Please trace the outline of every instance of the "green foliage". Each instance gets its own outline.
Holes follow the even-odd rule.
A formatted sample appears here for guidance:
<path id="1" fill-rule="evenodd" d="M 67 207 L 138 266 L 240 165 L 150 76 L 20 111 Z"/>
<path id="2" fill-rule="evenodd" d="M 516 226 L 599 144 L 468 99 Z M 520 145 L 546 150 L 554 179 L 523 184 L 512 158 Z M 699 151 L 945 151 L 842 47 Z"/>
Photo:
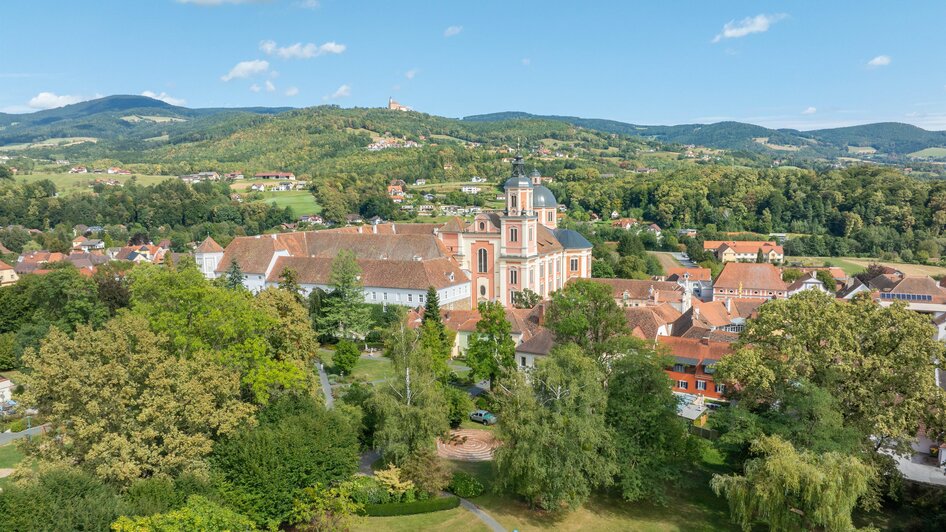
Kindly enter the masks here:
<path id="1" fill-rule="evenodd" d="M 343 249 L 333 261 L 330 279 L 333 290 L 330 295 L 321 301 L 320 313 L 316 320 L 317 328 L 322 334 L 328 334 L 337 338 L 363 339 L 371 328 L 369 308 L 364 303 L 363 285 L 361 281 L 361 270 L 352 252 Z"/>
<path id="2" fill-rule="evenodd" d="M 345 482 L 339 486 L 325 489 L 321 484 L 303 489 L 301 497 L 294 502 L 294 511 L 288 522 L 298 524 L 300 529 L 319 531 L 349 530 L 352 526 L 353 516 L 361 510 L 362 506 L 352 500 L 350 490 Z"/>
<path id="3" fill-rule="evenodd" d="M 423 350 L 418 348 L 419 341 L 416 332 L 407 328 L 405 321 L 392 326 L 385 336 L 385 354 L 392 360 L 395 374 L 372 398 L 370 405 L 378 414 L 378 424 L 373 441 L 387 461 L 402 466 L 409 457 L 418 456 L 435 451 L 437 438 L 448 431 L 447 407 L 442 387 L 432 367 L 432 362 Z"/>
<path id="4" fill-rule="evenodd" d="M 434 512 L 452 509 L 457 507 L 461 504 L 459 498 L 455 496 L 448 496 L 444 497 L 436 497 L 425 500 L 406 503 L 370 504 L 365 505 L 363 511 L 363 515 L 373 517 L 383 517 L 390 516 L 409 515 Z"/>
<path id="5" fill-rule="evenodd" d="M 131 484 L 121 497 L 119 508 L 121 514 L 129 516 L 147 516 L 166 512 L 183 506 L 191 495 L 211 495 L 212 487 L 203 476 L 184 474 L 172 479 L 166 476 L 149 477 L 137 480 Z"/>
<path id="6" fill-rule="evenodd" d="M 239 375 L 200 353 L 186 359 L 170 355 L 162 349 L 162 338 L 150 332 L 146 320 L 124 312 L 97 330 L 81 325 L 72 337 L 57 329 L 52 330 L 38 351 L 27 351 L 22 360 L 29 371 L 24 377 L 25 392 L 22 401 L 47 414 L 54 437 L 45 439 L 30 452 L 50 460 L 65 459 L 103 479 L 127 485 L 136 479 L 161 474 L 173 475 L 202 469 L 214 439 L 234 431 L 250 419 L 254 408 L 239 399 Z"/>
<path id="7" fill-rule="evenodd" d="M 339 412 L 326 410 L 311 400 L 286 397 L 261 412 L 259 426 L 254 429 L 242 431 L 218 443 L 214 448 L 212 459 L 213 469 L 219 477 L 219 491 L 230 506 L 251 519 L 260 527 L 277 526 L 289 520 L 293 513 L 293 502 L 303 497 L 303 489 L 319 484 L 326 485 L 348 477 L 357 470 L 358 450 L 356 427 Z"/>
<path id="8" fill-rule="evenodd" d="M 489 378 L 491 385 L 497 377 L 515 368 L 515 345 L 510 336 L 511 325 L 506 318 L 505 310 L 500 302 L 481 302 L 478 307 L 480 319 L 476 326 L 476 333 L 470 337 L 466 354 L 466 359 L 471 369 L 471 374 L 476 378 Z"/>
<path id="9" fill-rule="evenodd" d="M 243 283 L 246 275 L 243 273 L 241 268 L 235 259 L 233 259 L 230 264 L 224 275 L 224 285 L 231 290 L 239 290 L 244 289 Z"/>
<path id="10" fill-rule="evenodd" d="M 332 359 L 334 367 L 342 374 L 350 374 L 360 356 L 360 351 L 354 343 L 348 340 L 342 340 L 336 346 Z"/>
<path id="11" fill-rule="evenodd" d="M 499 417 L 497 437 L 503 444 L 494 451 L 498 487 L 524 497 L 530 505 L 536 505 L 546 510 L 560 510 L 580 506 L 596 488 L 609 484 L 617 471 L 612 434 L 605 421 L 606 396 L 602 384 L 603 376 L 598 366 L 575 345 L 558 346 L 530 375 L 528 385 L 522 375 L 515 373 L 504 380 L 503 391 L 497 398 Z"/>
<path id="12" fill-rule="evenodd" d="M 348 386 L 341 398 L 342 402 L 348 405 L 358 408 L 362 413 L 361 420 L 361 425 L 359 433 L 359 440 L 363 448 L 373 448 L 373 444 L 374 434 L 377 428 L 379 422 L 378 413 L 372 406 L 372 398 L 375 392 L 371 384 L 355 382 Z"/>
<path id="13" fill-rule="evenodd" d="M 250 519 L 227 508 L 213 502 L 202 496 L 195 495 L 188 498 L 186 505 L 178 509 L 163 513 L 143 517 L 133 518 L 122 516 L 113 524 L 111 529 L 116 532 L 200 532 L 214 530 L 233 532 L 244 531 L 250 532 L 256 529 Z"/>
<path id="14" fill-rule="evenodd" d="M 16 335 L 12 333 L 4 333 L 0 335 L 0 371 L 6 371 L 14 369 L 19 366 L 19 357 L 17 354 Z"/>
<path id="15" fill-rule="evenodd" d="M 577 280 L 567 284 L 565 288 L 554 293 L 547 313 L 546 326 L 555 333 L 556 341 L 561 344 L 574 343 L 604 366 L 616 354 L 615 341 L 629 334 L 625 315 L 615 301 L 610 286 L 588 280 Z"/>
<path id="16" fill-rule="evenodd" d="M 67 530 L 107 530 L 118 515 L 117 505 L 118 501 L 115 489 L 88 473 L 73 467 L 55 466 L 41 469 L 30 478 L 10 485 L 0 492 L 0 522 L 5 530 L 13 532 L 29 532 L 36 531 L 53 532 Z"/>
<path id="17" fill-rule="evenodd" d="M 683 469 L 697 459 L 696 443 L 687 431 L 685 421 L 677 415 L 677 398 L 672 392 L 669 379 L 664 371 L 667 362 L 651 350 L 641 348 L 617 360 L 608 382 L 606 420 L 613 432 L 618 469 L 617 484 L 624 499 L 631 501 L 646 500 L 663 503 L 668 500 L 668 491 L 680 480 Z"/>
<path id="18" fill-rule="evenodd" d="M 475 476 L 463 471 L 455 471 L 448 487 L 449 491 L 462 498 L 470 498 L 477 497 L 485 491 L 484 487 Z"/>
<path id="19" fill-rule="evenodd" d="M 541 300 L 541 296 L 528 288 L 521 291 L 514 292 L 512 304 L 515 308 L 524 309 L 530 309 L 536 306 Z"/>
<path id="20" fill-rule="evenodd" d="M 752 443 L 752 451 L 757 457 L 745 462 L 745 475 L 715 475 L 711 483 L 713 490 L 728 500 L 733 521 L 747 532 L 751 530 L 757 521 L 762 521 L 775 531 L 810 529 L 822 529 L 832 531 L 854 530 L 851 514 L 859 499 L 867 493 L 873 472 L 871 467 L 853 457 L 835 453 L 818 454 L 798 451 L 789 443 L 775 436 L 761 438 Z"/>
<path id="21" fill-rule="evenodd" d="M 468 393 L 464 390 L 450 386 L 445 388 L 445 393 L 448 405 L 448 418 L 450 427 L 454 429 L 458 428 L 461 424 L 474 409 L 473 402 Z"/>

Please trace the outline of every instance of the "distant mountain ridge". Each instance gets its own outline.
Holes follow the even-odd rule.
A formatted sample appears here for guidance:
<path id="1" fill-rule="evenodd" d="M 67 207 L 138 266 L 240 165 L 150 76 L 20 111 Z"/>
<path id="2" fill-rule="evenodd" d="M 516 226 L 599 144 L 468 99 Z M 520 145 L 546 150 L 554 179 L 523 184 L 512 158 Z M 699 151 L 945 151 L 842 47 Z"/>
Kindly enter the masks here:
<path id="1" fill-rule="evenodd" d="M 264 116 L 277 114 L 293 109 L 285 107 L 212 108 L 194 109 L 173 105 L 150 97 L 131 95 L 114 95 L 57 108 L 22 114 L 0 114 L 0 146 L 4 145 L 35 142 L 58 138 L 87 137 L 110 140 L 141 140 L 166 134 L 185 134 L 199 132 L 236 117 Z"/>
<path id="2" fill-rule="evenodd" d="M 801 131 L 793 129 L 772 129 L 756 125 L 731 121 L 706 124 L 686 124 L 670 126 L 640 125 L 604 119 L 591 119 L 571 116 L 549 115 L 536 115 L 524 112 L 512 111 L 463 117 L 464 121 L 492 121 L 526 119 L 531 120 L 551 120 L 565 122 L 576 126 L 603 132 L 652 138 L 666 143 L 691 144 L 723 149 L 778 152 L 783 151 L 796 151 L 802 154 L 832 156 L 848 154 L 848 146 L 872 148 L 880 152 L 898 155 L 906 155 L 926 148 L 946 146 L 946 131 L 929 131 L 909 124 L 890 122 L 808 131 Z M 757 139 L 768 139 L 764 143 Z"/>

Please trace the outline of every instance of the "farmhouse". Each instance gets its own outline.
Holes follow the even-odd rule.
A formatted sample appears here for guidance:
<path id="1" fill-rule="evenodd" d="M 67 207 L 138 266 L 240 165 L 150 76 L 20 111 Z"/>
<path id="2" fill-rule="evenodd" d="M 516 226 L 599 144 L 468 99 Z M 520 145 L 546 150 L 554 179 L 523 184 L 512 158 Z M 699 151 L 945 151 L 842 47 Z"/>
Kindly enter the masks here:
<path id="1" fill-rule="evenodd" d="M 760 251 L 765 261 L 771 263 L 781 263 L 784 259 L 784 248 L 773 241 L 705 241 L 703 245 L 704 251 L 712 252 L 720 262 L 756 262 Z"/>
<path id="2" fill-rule="evenodd" d="M 780 270 L 770 263 L 746 263 L 728 262 L 724 267 L 713 285 L 713 301 L 725 301 L 729 299 L 750 299 L 765 300 L 787 298 L 787 283 L 782 280 Z"/>

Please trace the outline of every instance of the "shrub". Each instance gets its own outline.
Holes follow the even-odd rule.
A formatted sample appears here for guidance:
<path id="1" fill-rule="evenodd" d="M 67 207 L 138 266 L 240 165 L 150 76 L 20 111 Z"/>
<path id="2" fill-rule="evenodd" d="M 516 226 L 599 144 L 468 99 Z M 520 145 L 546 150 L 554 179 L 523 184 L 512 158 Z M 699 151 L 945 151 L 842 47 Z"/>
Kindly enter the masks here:
<path id="1" fill-rule="evenodd" d="M 364 515 L 374 517 L 395 516 L 427 513 L 446 510 L 455 508 L 459 506 L 460 502 L 459 498 L 455 496 L 448 496 L 434 498 L 407 503 L 400 503 L 378 504 L 365 505 L 361 513 Z"/>
<path id="2" fill-rule="evenodd" d="M 32 479 L 10 485 L 0 493 L 0 529 L 14 531 L 55 530 L 108 530 L 110 525 L 118 516 L 117 506 L 118 498 L 114 489 L 90 474 L 73 467 L 63 466 L 44 467 Z"/>
<path id="3" fill-rule="evenodd" d="M 21 418 L 11 422 L 8 427 L 11 432 L 21 432 L 27 429 L 27 425 L 26 420 Z"/>
<path id="4" fill-rule="evenodd" d="M 342 340 L 337 345 L 332 359 L 334 367 L 342 374 L 347 375 L 351 373 L 359 358 L 360 352 L 357 346 L 352 342 L 348 340 Z"/>
<path id="5" fill-rule="evenodd" d="M 448 404 L 448 418 L 451 428 L 458 428 L 464 420 L 473 409 L 473 403 L 467 391 L 452 387 L 446 387 L 445 393 Z"/>
<path id="6" fill-rule="evenodd" d="M 466 472 L 458 471 L 453 474 L 452 479 L 448 487 L 448 490 L 460 497 L 467 498 L 477 497 L 483 493 L 485 488 L 481 482 L 476 477 Z"/>

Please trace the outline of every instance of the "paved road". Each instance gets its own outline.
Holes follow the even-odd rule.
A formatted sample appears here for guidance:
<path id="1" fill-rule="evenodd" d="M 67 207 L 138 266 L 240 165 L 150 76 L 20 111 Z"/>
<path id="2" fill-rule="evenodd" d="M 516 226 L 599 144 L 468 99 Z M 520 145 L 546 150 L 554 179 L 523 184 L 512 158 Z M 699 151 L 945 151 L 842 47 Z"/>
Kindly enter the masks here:
<path id="1" fill-rule="evenodd" d="M 19 439 L 29 436 L 37 436 L 43 434 L 46 428 L 46 424 L 41 426 L 33 427 L 30 429 L 15 433 L 11 432 L 0 433 L 0 445 L 4 445 Z"/>
<path id="2" fill-rule="evenodd" d="M 318 368 L 321 386 L 325 399 L 326 408 L 331 409 L 334 405 L 334 398 L 332 394 L 332 389 L 322 363 L 319 363 Z"/>
<path id="3" fill-rule="evenodd" d="M 684 257 L 685 254 L 681 252 L 671 252 L 670 255 L 680 263 L 684 267 L 691 268 L 700 267 L 696 263 L 689 259 Z"/>

